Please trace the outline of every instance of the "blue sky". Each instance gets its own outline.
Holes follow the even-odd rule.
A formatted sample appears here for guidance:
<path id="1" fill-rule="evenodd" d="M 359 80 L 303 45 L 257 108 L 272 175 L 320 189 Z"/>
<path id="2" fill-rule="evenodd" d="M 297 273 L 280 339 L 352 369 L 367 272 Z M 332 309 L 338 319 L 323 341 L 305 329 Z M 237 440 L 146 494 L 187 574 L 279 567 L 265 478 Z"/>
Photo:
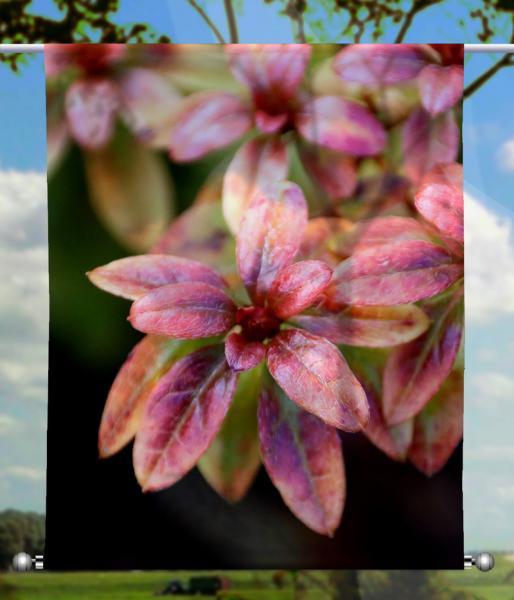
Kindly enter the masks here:
<path id="1" fill-rule="evenodd" d="M 514 376 L 511 365 L 514 346 L 511 333 L 514 329 L 514 242 L 513 238 L 514 120 L 512 113 L 512 92 L 514 88 L 514 70 L 514 66 L 500 72 L 465 104 L 464 129 L 466 199 L 466 268 L 467 284 L 465 463 L 464 482 L 466 548 L 471 549 L 512 549 L 514 545 L 514 478 L 514 443 L 512 433 L 514 418 Z M 44 486 L 46 419 L 46 344 L 48 309 L 47 272 L 45 142 L 43 61 L 41 54 L 31 59 L 18 76 L 0 65 L 0 199 L 0 273 L 6 284 L 0 299 L 0 508 L 11 506 L 26 509 L 44 510 Z M 213 41 L 211 35 L 185 1 L 146 0 L 144 4 L 157 28 L 179 42 Z M 288 20 L 268 20 L 262 30 L 255 30 L 256 14 L 246 12 L 241 21 L 242 38 L 248 41 L 287 41 L 291 34 Z M 498 57 L 491 55 L 473 55 L 466 63 L 466 80 L 470 81 Z M 136 20 L 142 4 L 139 0 L 125 0 L 119 21 Z M 416 21 L 409 41 L 422 40 L 426 34 L 426 22 Z M 447 41 L 433 19 L 433 41 Z M 212 2 L 212 17 L 221 17 L 218 7 Z M 449 2 L 445 5 L 448 10 L 461 4 Z"/>

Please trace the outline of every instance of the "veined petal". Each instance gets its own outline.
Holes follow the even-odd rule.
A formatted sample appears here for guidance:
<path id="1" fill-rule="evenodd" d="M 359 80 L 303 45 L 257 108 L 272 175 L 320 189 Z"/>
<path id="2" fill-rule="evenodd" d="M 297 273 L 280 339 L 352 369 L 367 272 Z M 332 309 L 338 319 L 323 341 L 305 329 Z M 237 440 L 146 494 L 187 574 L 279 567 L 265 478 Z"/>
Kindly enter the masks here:
<path id="1" fill-rule="evenodd" d="M 212 346 L 197 351 L 179 360 L 160 381 L 150 395 L 140 427 L 136 435 L 133 458 L 136 477 L 144 491 L 156 491 L 170 486 L 180 479 L 192 468 L 207 449 L 219 430 L 231 402 L 235 389 L 237 377 L 226 364 L 222 346 Z"/>
<path id="2" fill-rule="evenodd" d="M 133 327 L 143 332 L 183 339 L 189 339 L 202 338 L 217 335 L 225 332 L 234 324 L 235 306 L 228 296 L 221 289 L 205 283 L 197 282 L 185 282 L 162 286 L 157 288 L 135 301 L 132 306 L 129 319 Z"/>
<path id="3" fill-rule="evenodd" d="M 236 78 L 251 89 L 255 104 L 258 108 L 271 110 L 276 107 L 280 107 L 294 96 L 301 82 L 311 55 L 311 47 L 307 44 L 235 44 L 226 46 L 230 66 Z"/>
<path id="4" fill-rule="evenodd" d="M 464 70 L 462 66 L 458 65 L 452 65 L 446 67 L 432 64 L 425 67 L 419 75 L 418 80 L 422 105 L 433 117 L 444 112 L 452 107 L 459 101 L 463 94 L 464 76 Z"/>
<path id="5" fill-rule="evenodd" d="M 358 103 L 335 96 L 324 96 L 305 102 L 296 117 L 296 127 L 305 139 L 317 145 L 354 156 L 366 156 L 378 154 L 384 149 L 386 141 L 386 134 L 382 125 L 371 112 Z"/>
<path id="6" fill-rule="evenodd" d="M 383 416 L 382 409 L 378 398 L 374 392 L 369 387 L 364 385 L 367 395 L 370 411 L 370 420 L 363 432 L 373 444 L 394 460 L 403 461 L 407 458 L 407 453 L 412 442 L 414 427 L 414 419 L 411 418 L 400 424 L 391 426 L 387 424 Z"/>
<path id="7" fill-rule="evenodd" d="M 261 449 L 264 465 L 273 483 L 280 493 L 284 501 L 296 517 L 317 533 L 332 536 L 340 522 L 345 501 L 346 490 L 345 475 L 341 444 L 337 431 L 315 416 L 296 407 L 275 384 L 271 383 L 262 390 L 259 402 L 258 418 Z"/>
<path id="8" fill-rule="evenodd" d="M 128 299 L 134 300 L 146 294 L 156 288 L 173 283 L 194 282 L 203 282 L 221 288 L 227 287 L 225 281 L 215 270 L 199 262 L 193 260 L 167 255 L 150 254 L 119 259 L 97 268 L 87 274 L 91 282 L 101 289 L 115 295 Z"/>
<path id="9" fill-rule="evenodd" d="M 225 146 L 236 140 L 252 127 L 252 118 L 247 107 L 241 99 L 234 95 L 220 92 L 200 92 L 189 97 L 185 102 L 182 110 L 176 119 L 172 128 L 170 142 L 170 154 L 172 159 L 179 162 L 192 161 L 202 157 L 212 151 Z"/>
<path id="10" fill-rule="evenodd" d="M 258 190 L 252 199 L 241 221 L 236 242 L 236 255 L 239 273 L 243 282 L 252 298 L 261 305 L 278 270 L 290 264 L 298 251 L 307 222 L 307 206 L 302 190 L 295 184 L 288 181 Z"/>
<path id="11" fill-rule="evenodd" d="M 348 304 L 370 306 L 405 304 L 433 296 L 445 290 L 463 275 L 463 264 L 456 261 L 445 249 L 432 243 L 418 240 L 408 240 L 387 245 L 368 248 L 358 251 L 344 261 L 335 269 L 332 281 L 326 292 L 326 305 L 331 311 Z"/>
<path id="12" fill-rule="evenodd" d="M 433 224 L 442 234 L 462 244 L 464 243 L 464 210 L 462 165 L 457 163 L 437 165 L 425 175 L 415 197 L 415 203 L 416 207 L 426 220 Z"/>
<path id="13" fill-rule="evenodd" d="M 345 155 L 321 148 L 312 148 L 300 147 L 300 157 L 303 165 L 306 170 L 315 183 L 320 186 L 327 195 L 330 200 L 335 201 L 348 197 L 355 191 L 357 184 L 357 168 L 354 158 Z"/>
<path id="14" fill-rule="evenodd" d="M 152 146 L 167 147 L 172 123 L 182 105 L 182 98 L 178 91 L 162 76 L 153 70 L 142 68 L 133 68 L 126 71 L 119 80 L 119 86 L 122 116 L 139 141 Z"/>
<path id="15" fill-rule="evenodd" d="M 100 426 L 98 443 L 101 458 L 113 455 L 126 445 L 134 436 L 138 428 L 147 399 L 162 375 L 182 356 L 192 351 L 199 342 L 188 342 L 156 336 L 146 336 L 134 347 L 119 371 L 110 389 L 104 409 Z"/>
<path id="16" fill-rule="evenodd" d="M 427 63 L 428 56 L 426 51 L 421 44 L 352 44 L 342 49 L 336 56 L 333 62 L 333 67 L 336 73 L 344 80 L 362 84 L 378 85 L 393 84 L 414 79 Z"/>
<path id="17" fill-rule="evenodd" d="M 287 319 L 313 305 L 328 285 L 332 275 L 332 269 L 325 263 L 318 260 L 307 260 L 298 262 L 285 267 L 278 272 L 268 293 L 267 304 L 280 319 Z"/>
<path id="18" fill-rule="evenodd" d="M 424 174 L 432 168 L 436 163 L 447 163 L 455 161 L 458 153 L 460 134 L 459 129 L 451 112 L 446 112 L 433 119 L 424 109 L 420 108 L 411 113 L 403 128 L 402 141 L 403 157 L 403 171 L 414 183 L 418 183 Z"/>
<path id="19" fill-rule="evenodd" d="M 323 337 L 334 343 L 375 348 L 394 346 L 412 341 L 427 330 L 430 323 L 429 319 L 423 310 L 414 305 L 400 305 L 396 306 L 350 306 L 345 308 L 337 314 L 323 316 L 311 315 L 299 315 L 291 319 L 293 323 L 318 336 Z"/>
<path id="20" fill-rule="evenodd" d="M 416 467 L 429 476 L 435 474 L 443 468 L 462 438 L 463 432 L 464 400 L 463 371 L 454 371 L 448 377 L 434 397 L 416 417 L 414 421 L 414 432 L 413 441 L 408 454 L 408 458 Z"/>
<path id="21" fill-rule="evenodd" d="M 265 357 L 266 349 L 262 342 L 248 340 L 242 335 L 238 333 L 231 333 L 227 338 L 225 342 L 225 353 L 227 362 L 231 369 L 237 372 L 250 370 L 257 366 Z"/>
<path id="22" fill-rule="evenodd" d="M 98 149 L 104 146 L 110 139 L 113 132 L 115 116 L 119 105 L 118 92 L 113 82 L 107 79 L 93 79 L 91 80 L 77 80 L 68 88 L 65 98 L 65 110 L 71 135 L 77 143 L 87 149 Z"/>
<path id="23" fill-rule="evenodd" d="M 257 474 L 261 463 L 257 425 L 257 415 L 258 399 L 261 388 L 261 369 L 255 369 L 240 374 L 232 403 L 219 432 L 207 450 L 203 455 L 197 465 L 204 478 L 222 497 L 231 502 L 236 502 L 242 499 L 248 490 Z"/>
<path id="24" fill-rule="evenodd" d="M 278 137 L 270 139 L 255 139 L 248 142 L 239 148 L 227 169 L 223 182 L 222 203 L 224 217 L 233 233 L 237 233 L 241 219 L 253 195 L 269 184 L 286 180 L 288 171 L 288 159 L 286 147 Z"/>
<path id="25" fill-rule="evenodd" d="M 367 424 L 369 416 L 365 392 L 338 349 L 327 340 L 298 329 L 289 329 L 282 331 L 274 337 L 268 347 L 267 362 L 270 373 L 287 395 L 302 408 L 320 418 L 328 424 L 346 431 L 359 431 Z"/>
<path id="26" fill-rule="evenodd" d="M 462 318 L 462 307 L 458 305 L 452 308 L 445 307 L 440 309 L 441 313 L 436 315 L 432 325 L 425 334 L 413 341 L 394 349 L 389 356 L 383 373 L 383 404 L 384 416 L 389 424 L 397 424 L 415 415 L 430 401 L 450 372 L 453 366 L 461 341 L 463 327 Z"/>

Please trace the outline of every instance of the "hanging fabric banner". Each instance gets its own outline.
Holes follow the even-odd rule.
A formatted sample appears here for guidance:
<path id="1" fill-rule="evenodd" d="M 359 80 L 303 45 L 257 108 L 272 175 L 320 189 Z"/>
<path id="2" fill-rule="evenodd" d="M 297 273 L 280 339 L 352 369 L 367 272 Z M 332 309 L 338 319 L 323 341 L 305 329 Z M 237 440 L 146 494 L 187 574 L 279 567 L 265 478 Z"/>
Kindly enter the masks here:
<path id="1" fill-rule="evenodd" d="M 258 568 L 459 569 L 464 565 L 462 494 L 464 252 L 461 129 L 463 78 L 463 45 L 71 45 L 46 45 L 50 274 L 50 357 L 46 566 L 50 569 L 225 569 Z"/>

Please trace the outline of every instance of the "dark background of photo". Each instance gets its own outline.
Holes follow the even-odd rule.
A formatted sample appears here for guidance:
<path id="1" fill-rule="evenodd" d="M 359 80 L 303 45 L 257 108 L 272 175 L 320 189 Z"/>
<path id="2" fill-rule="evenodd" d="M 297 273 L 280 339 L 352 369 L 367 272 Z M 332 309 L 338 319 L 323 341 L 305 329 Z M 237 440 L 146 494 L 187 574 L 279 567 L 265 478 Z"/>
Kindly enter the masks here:
<path id="1" fill-rule="evenodd" d="M 342 434 L 347 478 L 347 498 L 342 523 L 332 539 L 313 533 L 293 516 L 262 469 L 244 501 L 232 506 L 210 489 L 196 468 L 171 488 L 160 492 L 142 494 L 132 470 L 132 444 L 107 461 L 98 459 L 97 434 L 105 399 L 116 373 L 139 336 L 126 321 L 129 303 L 98 290 L 86 280 L 85 271 L 127 254 L 100 226 L 90 207 L 80 153 L 74 148 L 49 183 L 50 323 L 47 510 L 45 568 L 55 570 L 310 568 L 407 569 L 463 569 L 462 444 L 442 471 L 429 479 L 411 465 L 395 463 L 373 446 L 362 434 Z M 220 157 L 214 157 L 196 164 L 170 168 L 180 193 L 178 209 L 183 210 L 193 199 L 200 183 Z"/>

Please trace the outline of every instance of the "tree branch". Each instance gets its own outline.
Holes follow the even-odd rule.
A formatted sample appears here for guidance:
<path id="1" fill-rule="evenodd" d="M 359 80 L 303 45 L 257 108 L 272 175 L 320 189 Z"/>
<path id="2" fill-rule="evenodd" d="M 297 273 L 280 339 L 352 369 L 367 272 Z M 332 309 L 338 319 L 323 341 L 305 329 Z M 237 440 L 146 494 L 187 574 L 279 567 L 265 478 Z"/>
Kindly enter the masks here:
<path id="1" fill-rule="evenodd" d="M 473 94 L 480 88 L 500 70 L 504 67 L 513 65 L 512 59 L 512 55 L 506 54 L 492 66 L 478 77 L 464 89 L 463 96 L 464 99 L 469 98 Z"/>
<path id="2" fill-rule="evenodd" d="M 223 44 L 226 43 L 224 39 L 219 30 L 211 19 L 201 6 L 197 4 L 196 0 L 187 0 L 188 2 L 196 11 L 202 18 L 214 34 L 218 41 L 218 42 Z"/>
<path id="3" fill-rule="evenodd" d="M 239 38 L 238 33 L 237 24 L 234 11 L 231 0 L 224 0 L 224 4 L 230 35 L 230 39 L 231 43 L 239 43 Z"/>
<path id="4" fill-rule="evenodd" d="M 403 42 L 403 40 L 409 29 L 415 16 L 420 12 L 433 5 L 437 4 L 441 2 L 441 0 L 414 0 L 410 9 L 406 14 L 405 19 L 393 43 L 399 43 Z"/>

